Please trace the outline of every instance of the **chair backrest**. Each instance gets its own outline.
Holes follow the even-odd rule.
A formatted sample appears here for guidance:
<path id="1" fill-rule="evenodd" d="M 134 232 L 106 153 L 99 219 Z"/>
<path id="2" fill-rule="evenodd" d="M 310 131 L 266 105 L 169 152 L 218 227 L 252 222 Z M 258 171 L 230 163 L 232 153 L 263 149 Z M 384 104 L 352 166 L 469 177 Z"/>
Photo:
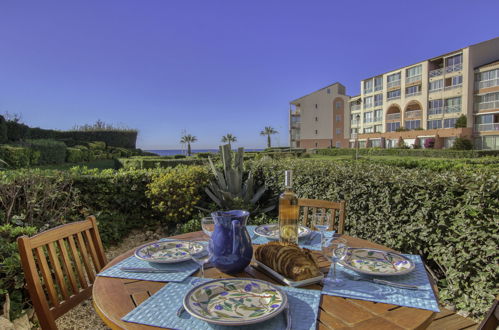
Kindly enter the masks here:
<path id="1" fill-rule="evenodd" d="M 58 329 L 54 320 L 59 317 L 84 300 L 89 298 L 92 293 L 92 287 L 95 276 L 107 263 L 97 226 L 95 216 L 90 216 L 84 221 L 67 224 L 46 231 L 32 237 L 22 236 L 17 239 L 23 270 L 32 302 L 42 329 Z"/>
<path id="2" fill-rule="evenodd" d="M 484 319 L 481 323 L 478 328 L 478 330 L 494 330 L 498 328 L 499 326 L 499 296 L 496 296 L 496 298 L 492 306 L 488 312 Z"/>
<path id="3" fill-rule="evenodd" d="M 336 232 L 340 234 L 344 234 L 345 210 L 345 201 L 335 202 L 323 200 L 307 199 L 298 199 L 298 204 L 300 208 L 300 215 L 303 220 L 303 224 L 308 227 L 312 228 L 312 216 L 319 213 L 324 214 L 329 213 L 332 220 L 332 224 L 328 230 L 336 230 Z"/>

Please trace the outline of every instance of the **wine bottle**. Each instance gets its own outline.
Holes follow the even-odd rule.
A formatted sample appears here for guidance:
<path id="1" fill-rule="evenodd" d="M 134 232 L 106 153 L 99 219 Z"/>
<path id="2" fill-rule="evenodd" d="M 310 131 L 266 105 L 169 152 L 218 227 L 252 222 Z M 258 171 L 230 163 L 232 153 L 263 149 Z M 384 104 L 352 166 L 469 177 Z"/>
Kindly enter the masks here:
<path id="1" fill-rule="evenodd" d="M 298 231 L 299 209 L 297 195 L 294 193 L 292 185 L 292 170 L 285 170 L 285 191 L 280 195 L 279 202 L 279 227 L 280 241 L 283 242 L 298 244 Z"/>

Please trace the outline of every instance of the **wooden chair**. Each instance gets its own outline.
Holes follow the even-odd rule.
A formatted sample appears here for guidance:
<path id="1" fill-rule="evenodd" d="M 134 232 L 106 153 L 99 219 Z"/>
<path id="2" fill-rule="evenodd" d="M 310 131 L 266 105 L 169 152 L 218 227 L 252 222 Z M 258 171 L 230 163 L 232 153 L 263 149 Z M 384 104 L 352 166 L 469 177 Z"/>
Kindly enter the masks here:
<path id="1" fill-rule="evenodd" d="M 308 227 L 312 228 L 312 221 L 310 220 L 310 216 L 316 215 L 319 211 L 324 214 L 328 212 L 333 220 L 331 225 L 328 230 L 335 230 L 339 234 L 344 234 L 345 210 L 345 201 L 335 202 L 323 200 L 307 199 L 298 199 L 298 204 L 300 208 L 300 213 L 303 219 L 303 224 Z M 337 225 L 335 226 L 335 222 Z"/>
<path id="2" fill-rule="evenodd" d="M 17 239 L 22 265 L 31 299 L 42 329 L 57 329 L 55 320 L 81 302 L 92 296 L 92 285 L 96 275 L 107 263 L 97 226 L 95 216 L 90 216 L 84 221 L 67 224 L 43 232 L 32 237 L 22 236 Z"/>
<path id="3" fill-rule="evenodd" d="M 499 296 L 497 296 L 492 306 L 484 319 L 480 324 L 478 328 L 480 330 L 494 330 L 498 328 L 499 326 Z"/>

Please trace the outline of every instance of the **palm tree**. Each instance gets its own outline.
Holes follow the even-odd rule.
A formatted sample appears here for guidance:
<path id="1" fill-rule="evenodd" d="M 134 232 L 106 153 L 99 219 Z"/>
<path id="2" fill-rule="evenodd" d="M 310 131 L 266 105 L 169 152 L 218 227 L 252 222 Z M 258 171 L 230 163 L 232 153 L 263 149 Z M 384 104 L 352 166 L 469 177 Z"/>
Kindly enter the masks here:
<path id="1" fill-rule="evenodd" d="M 270 126 L 266 126 L 260 133 L 260 135 L 265 136 L 267 136 L 267 147 L 270 148 L 271 146 L 271 135 L 276 134 L 279 132 L 272 127 Z"/>
<path id="2" fill-rule="evenodd" d="M 237 141 L 237 138 L 233 135 L 230 133 L 229 133 L 222 137 L 221 142 L 223 143 L 227 143 L 229 144 L 229 148 L 232 149 L 231 147 L 231 143 Z"/>
<path id="3" fill-rule="evenodd" d="M 194 136 L 190 134 L 189 134 L 182 136 L 180 142 L 183 143 L 187 143 L 187 150 L 188 156 L 191 156 L 191 143 L 193 143 L 197 141 L 197 138 Z"/>

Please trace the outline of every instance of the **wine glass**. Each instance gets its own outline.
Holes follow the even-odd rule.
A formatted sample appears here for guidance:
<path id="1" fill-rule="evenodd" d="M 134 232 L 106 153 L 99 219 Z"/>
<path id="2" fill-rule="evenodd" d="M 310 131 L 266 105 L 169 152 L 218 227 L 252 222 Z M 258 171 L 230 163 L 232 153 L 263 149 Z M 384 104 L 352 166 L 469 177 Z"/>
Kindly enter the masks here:
<path id="1" fill-rule="evenodd" d="M 315 229 L 320 231 L 321 237 L 321 247 L 324 243 L 324 238 L 325 240 L 324 233 L 325 231 L 330 228 L 331 224 L 331 218 L 330 214 L 324 212 L 321 212 L 314 214 L 312 219 L 313 223 Z"/>
<path id="2" fill-rule="evenodd" d="M 337 262 L 345 257 L 347 253 L 347 242 L 344 238 L 332 237 L 331 239 L 327 239 L 322 245 L 322 250 L 323 254 L 327 259 L 333 263 L 333 278 L 329 280 L 336 286 L 340 286 L 344 285 L 343 280 L 337 278 L 336 273 L 336 266 Z"/>
<path id="3" fill-rule="evenodd" d="M 214 230 L 215 223 L 213 218 L 211 217 L 205 217 L 201 219 L 201 224 L 203 232 L 207 235 L 211 237 L 212 234 Z"/>
<path id="4" fill-rule="evenodd" d="M 212 255 L 209 246 L 209 239 L 194 239 L 187 241 L 188 246 L 190 255 L 193 261 L 200 265 L 201 273 L 201 278 L 204 279 L 204 266 L 210 259 Z"/>

